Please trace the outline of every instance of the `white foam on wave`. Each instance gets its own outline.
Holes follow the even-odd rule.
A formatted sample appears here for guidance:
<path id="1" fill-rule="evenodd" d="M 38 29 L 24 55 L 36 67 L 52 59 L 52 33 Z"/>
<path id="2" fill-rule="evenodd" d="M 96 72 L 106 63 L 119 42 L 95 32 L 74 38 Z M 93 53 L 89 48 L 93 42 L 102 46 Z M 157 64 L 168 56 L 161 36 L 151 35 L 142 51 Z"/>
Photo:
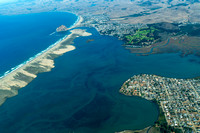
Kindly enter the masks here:
<path id="1" fill-rule="evenodd" d="M 69 27 L 69 30 L 72 26 L 73 27 L 79 22 L 80 18 L 80 17 L 75 14 L 73 15 L 76 15 L 78 17 L 76 21 L 75 20 L 74 24 Z"/>
<path id="2" fill-rule="evenodd" d="M 49 34 L 50 36 L 56 33 L 57 32 L 51 32 L 53 33 Z"/>
<path id="3" fill-rule="evenodd" d="M 12 68 L 11 69 L 11 70 L 6 71 L 1 77 L 0 75 L 0 79 L 1 79 L 10 73 L 11 73 L 16 70 L 28 63 L 35 59 L 36 58 L 50 49 L 55 46 L 67 37 L 69 35 L 65 35 L 64 37 L 58 40 L 58 41 L 51 45 L 46 49 L 42 51 L 34 56 L 29 58 L 29 59 L 18 65 Z M 78 18 L 74 23 L 74 24 L 69 27 L 70 28 L 74 26 L 79 22 L 80 18 L 80 17 L 75 14 Z"/>

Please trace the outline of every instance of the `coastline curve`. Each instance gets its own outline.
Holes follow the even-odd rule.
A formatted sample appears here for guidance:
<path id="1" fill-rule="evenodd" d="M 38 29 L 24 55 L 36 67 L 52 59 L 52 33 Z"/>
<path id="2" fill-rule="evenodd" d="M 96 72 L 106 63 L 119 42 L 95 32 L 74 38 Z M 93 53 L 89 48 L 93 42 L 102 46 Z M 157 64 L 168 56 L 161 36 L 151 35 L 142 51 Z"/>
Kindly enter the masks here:
<path id="1" fill-rule="evenodd" d="M 55 67 L 54 64 L 54 59 L 62 55 L 67 52 L 71 51 L 75 49 L 75 46 L 71 45 L 72 43 L 73 45 L 73 40 L 81 36 L 89 36 L 92 34 L 80 29 L 72 29 L 78 26 L 83 21 L 82 17 L 79 16 L 78 22 L 74 22 L 76 23 L 70 27 L 71 31 L 70 30 L 71 34 L 67 35 L 59 40 L 55 43 L 49 46 L 49 47 L 28 60 L 14 68 L 11 69 L 11 71 L 7 71 L 4 75 L 0 77 L 0 106 L 4 103 L 7 98 L 17 95 L 19 89 L 24 87 L 37 77 L 37 74 L 40 73 L 51 71 L 51 69 Z"/>

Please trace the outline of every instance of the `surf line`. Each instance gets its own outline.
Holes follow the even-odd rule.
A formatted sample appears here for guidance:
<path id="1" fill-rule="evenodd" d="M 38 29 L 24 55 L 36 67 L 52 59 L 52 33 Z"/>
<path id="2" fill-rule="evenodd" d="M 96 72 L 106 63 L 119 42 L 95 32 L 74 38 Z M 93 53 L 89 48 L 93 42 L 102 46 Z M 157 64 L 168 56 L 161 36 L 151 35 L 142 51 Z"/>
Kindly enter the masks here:
<path id="1" fill-rule="evenodd" d="M 35 58 L 39 56 L 53 47 L 59 43 L 63 40 L 68 36 L 68 34 L 66 35 L 62 38 L 58 40 L 58 41 L 51 45 L 46 49 L 42 51 L 34 56 L 29 58 L 29 59 L 18 65 L 5 72 L 6 73 L 2 74 L 2 77 L 0 74 L 0 79 L 4 78 L 6 76 L 11 73 L 20 68 L 26 64 L 30 62 L 35 59 Z M 69 31 L 70 30 L 78 26 L 83 21 L 82 17 L 77 15 L 73 13 L 73 14 L 77 16 L 77 20 L 69 27 Z M 50 36 L 52 34 L 51 32 Z M 54 32 L 53 33 L 54 35 Z"/>

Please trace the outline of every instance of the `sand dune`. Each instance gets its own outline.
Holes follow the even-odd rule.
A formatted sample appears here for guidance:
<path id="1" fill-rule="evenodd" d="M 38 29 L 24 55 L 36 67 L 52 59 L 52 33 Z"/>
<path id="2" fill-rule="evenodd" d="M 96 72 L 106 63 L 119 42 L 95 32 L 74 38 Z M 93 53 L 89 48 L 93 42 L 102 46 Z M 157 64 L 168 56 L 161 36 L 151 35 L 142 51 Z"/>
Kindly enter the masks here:
<path id="1" fill-rule="evenodd" d="M 69 44 L 73 44 L 73 40 L 78 37 L 83 36 L 88 36 L 92 34 L 88 33 L 84 30 L 78 29 L 74 29 L 76 30 L 72 30 L 70 35 L 69 35 L 61 41 L 56 45 L 49 49 L 45 52 L 38 56 L 36 58 L 19 68 L 14 71 L 13 71 L 4 77 L 0 79 L 0 105 L 7 99 L 5 98 L 11 97 L 17 95 L 19 89 L 26 86 L 29 83 L 35 78 L 36 78 L 38 73 L 46 72 L 51 71 L 51 69 L 55 67 L 54 64 L 54 59 L 63 54 L 67 52 L 71 51 L 75 49 L 75 48 L 76 47 Z"/>

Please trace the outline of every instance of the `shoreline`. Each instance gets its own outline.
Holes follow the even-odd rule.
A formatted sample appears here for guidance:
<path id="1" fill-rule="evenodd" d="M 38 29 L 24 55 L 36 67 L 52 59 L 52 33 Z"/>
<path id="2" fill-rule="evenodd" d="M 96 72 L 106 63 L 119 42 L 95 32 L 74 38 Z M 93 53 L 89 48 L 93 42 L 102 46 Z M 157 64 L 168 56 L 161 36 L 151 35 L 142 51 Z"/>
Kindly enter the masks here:
<path id="1" fill-rule="evenodd" d="M 158 118 L 154 125 L 152 127 L 158 130 L 161 130 L 168 131 L 173 129 L 173 131 L 184 132 L 188 130 L 196 131 L 198 130 L 198 126 L 195 122 L 195 120 L 191 119 L 186 120 L 181 117 L 186 111 L 187 113 L 187 117 L 191 118 L 191 115 L 198 111 L 198 105 L 194 104 L 195 102 L 193 101 L 198 101 L 199 97 L 198 88 L 199 85 L 200 87 L 200 78 L 181 79 L 175 78 L 169 78 L 155 75 L 147 74 L 138 74 L 140 75 L 135 75 L 124 82 L 119 91 L 121 93 L 124 95 L 129 96 L 137 96 L 141 98 L 143 98 L 150 101 L 154 103 L 158 106 L 159 113 Z M 193 118 L 198 120 L 198 116 L 194 116 Z M 188 121 L 193 124 L 191 126 L 187 123 Z M 190 107 L 189 109 L 183 108 L 186 106 Z M 186 123 L 183 127 L 180 123 Z M 178 108 L 182 108 L 185 110 L 178 110 Z M 187 98 L 187 96 L 190 96 L 190 99 Z M 194 109 L 192 111 L 188 111 L 192 109 L 190 108 Z"/>
<path id="2" fill-rule="evenodd" d="M 1 75 L 0 76 L 0 80 L 9 74 L 13 72 L 21 67 L 26 64 L 30 62 L 39 56 L 47 51 L 61 42 L 66 38 L 67 38 L 68 35 L 65 35 L 65 36 L 59 39 L 59 40 L 52 44 L 44 50 L 37 54 L 31 57 L 27 60 L 20 64 L 14 67 L 9 70 L 8 70 Z M 70 30 L 77 27 L 83 22 L 83 18 L 82 17 L 77 15 L 78 14 L 71 13 L 77 16 L 78 17 L 76 21 L 69 27 L 69 31 Z"/>
<path id="3" fill-rule="evenodd" d="M 118 132 L 114 132 L 117 133 L 149 133 L 146 131 L 150 130 L 148 129 L 152 127 L 150 126 L 147 127 L 143 129 L 137 130 L 126 130 Z"/>
<path id="4" fill-rule="evenodd" d="M 76 15 L 76 14 L 74 15 L 78 16 L 78 18 L 74 24 L 68 28 L 70 30 L 79 26 L 80 26 L 80 25 L 83 21 L 83 17 L 81 16 Z"/>
<path id="5" fill-rule="evenodd" d="M 72 29 L 74 30 L 70 30 L 71 34 L 67 35 L 59 40 L 55 43 L 51 45 L 46 49 L 39 53 L 33 57 L 30 58 L 22 64 L 18 65 L 15 69 L 10 69 L 13 70 L 0 78 L 0 106 L 4 103 L 7 98 L 14 96 L 18 94 L 18 90 L 24 87 L 29 84 L 32 80 L 36 78 L 38 73 L 48 72 L 52 70 L 51 69 L 55 67 L 54 64 L 54 59 L 62 55 L 67 52 L 71 51 L 75 49 L 75 46 L 71 45 L 72 43 L 73 45 L 73 40 L 81 36 L 89 36 L 92 34 L 85 31 L 86 30 L 76 29 Z M 82 19 L 78 19 L 78 22 L 70 27 L 70 29 L 77 27 L 82 21 Z"/>

